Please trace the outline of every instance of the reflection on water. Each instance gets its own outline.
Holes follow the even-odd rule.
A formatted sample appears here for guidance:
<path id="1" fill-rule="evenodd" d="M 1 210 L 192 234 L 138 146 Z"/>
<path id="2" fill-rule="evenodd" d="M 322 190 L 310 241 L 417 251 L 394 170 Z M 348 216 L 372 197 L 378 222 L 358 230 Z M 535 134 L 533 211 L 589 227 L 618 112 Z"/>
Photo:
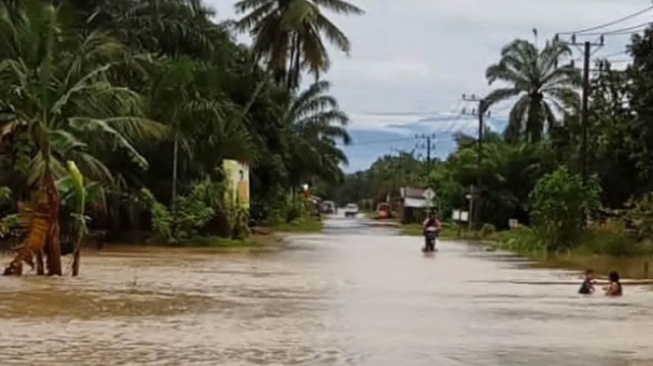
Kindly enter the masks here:
<path id="1" fill-rule="evenodd" d="M 329 235 L 297 236 L 286 250 L 261 253 L 204 254 L 182 251 L 133 250 L 127 253 L 87 254 L 83 259 L 82 278 L 40 278 L 33 276 L 0 279 L 0 365 L 411 365 L 597 365 L 652 365 L 653 361 L 650 334 L 653 324 L 653 293 L 648 285 L 626 285 L 623 299 L 610 299 L 600 296 L 583 298 L 575 294 L 581 278 L 577 272 L 522 268 L 520 261 L 506 260 L 500 253 L 487 253 L 469 245 L 443 243 L 437 255 L 425 258 L 419 251 L 420 240 L 366 229 L 351 220 L 332 220 Z"/>

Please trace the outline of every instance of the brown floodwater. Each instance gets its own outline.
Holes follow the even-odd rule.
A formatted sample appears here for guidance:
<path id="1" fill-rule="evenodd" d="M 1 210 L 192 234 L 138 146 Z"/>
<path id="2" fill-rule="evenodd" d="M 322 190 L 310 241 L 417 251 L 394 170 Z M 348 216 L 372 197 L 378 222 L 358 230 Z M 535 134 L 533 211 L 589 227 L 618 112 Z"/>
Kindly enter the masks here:
<path id="1" fill-rule="evenodd" d="M 196 251 L 149 249 L 84 254 L 81 277 L 46 278 L 29 275 L 18 278 L 0 277 L 0 365 L 40 366 L 153 365 L 368 365 L 372 366 L 419 365 L 518 365 L 541 366 L 560 365 L 627 366 L 653 364 L 653 348 L 650 343 L 653 326 L 653 293 L 649 284 L 627 284 L 623 298 L 611 299 L 599 295 L 588 297 L 575 295 L 581 279 L 578 272 L 524 267 L 524 261 L 506 254 L 485 252 L 478 246 L 445 242 L 439 244 L 440 250 L 433 256 L 422 255 L 420 238 L 397 236 L 394 228 L 368 228 L 363 219 L 330 219 L 323 234 L 292 236 L 283 250 L 235 252 L 219 254 Z"/>

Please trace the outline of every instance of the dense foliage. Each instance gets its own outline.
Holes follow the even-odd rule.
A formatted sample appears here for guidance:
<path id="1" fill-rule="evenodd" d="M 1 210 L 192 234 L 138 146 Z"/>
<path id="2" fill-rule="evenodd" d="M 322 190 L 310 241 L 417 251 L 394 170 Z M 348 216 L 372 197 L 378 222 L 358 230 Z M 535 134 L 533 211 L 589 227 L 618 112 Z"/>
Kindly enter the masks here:
<path id="1" fill-rule="evenodd" d="M 54 184 L 71 175 L 66 162 L 74 162 L 89 191 L 85 204 L 90 228 L 108 231 L 113 239 L 127 239 L 120 234 L 153 231 L 160 240 L 177 241 L 204 234 L 238 237 L 245 235 L 250 217 L 265 222 L 271 213 L 288 212 L 289 194 L 305 183 L 338 183 L 343 177 L 340 167 L 347 159 L 336 144 L 350 142 L 345 127 L 349 119 L 330 95 L 328 81 L 317 81 L 304 90 L 299 89 L 300 74 L 307 71 L 317 77 L 328 68 L 328 56 L 321 37 L 335 42 L 346 52 L 350 43 L 322 11 L 322 7 L 356 15 L 361 10 L 340 0 L 298 3 L 286 16 L 294 18 L 293 30 L 269 28 L 268 24 L 277 13 L 258 18 L 256 6 L 274 6 L 245 1 L 236 4 L 239 10 L 253 10 L 239 22 L 239 29 L 254 34 L 254 49 L 237 43 L 229 25 L 213 22 L 214 11 L 198 0 L 51 1 L 47 0 L 4 1 L 0 6 L 0 193 L 0 218 L 16 212 L 18 203 L 35 204 L 49 218 L 44 231 L 29 230 L 33 251 L 54 240 L 53 228 L 74 220 L 68 217 L 61 191 Z M 223 158 L 250 164 L 251 213 L 224 203 L 226 184 L 222 165 Z M 278 58 L 294 62 L 280 80 Z M 5 233 L 8 225 L 4 219 L 0 233 Z M 293 219 L 293 212 L 282 220 Z"/>
<path id="2" fill-rule="evenodd" d="M 486 222 L 501 230 L 508 229 L 509 219 L 516 219 L 523 225 L 533 226 L 542 230 L 518 230 L 528 233 L 529 239 L 518 243 L 518 250 L 547 246 L 551 251 L 572 246 L 583 240 L 591 241 L 599 237 L 610 238 L 611 242 L 601 244 L 605 251 L 618 255 L 638 252 L 632 242 L 644 243 L 653 239 L 651 201 L 653 189 L 653 51 L 653 27 L 649 27 L 643 34 L 634 34 L 628 48 L 633 63 L 624 70 L 615 70 L 607 60 L 598 60 L 591 81 L 588 129 L 587 182 L 583 183 L 581 141 L 579 71 L 569 63 L 570 52 L 566 46 L 550 42 L 540 49 L 526 41 L 517 40 L 504 47 L 499 62 L 487 68 L 487 79 L 492 84 L 498 80 L 504 83 L 485 98 L 486 107 L 514 98 L 506 130 L 501 135 L 487 130 L 484 137 L 481 167 L 477 166 L 478 149 L 475 136 L 457 136 L 457 148 L 446 160 L 437 162 L 430 169 L 409 154 L 382 157 L 367 170 L 348 175 L 338 194 L 340 202 L 353 202 L 372 199 L 376 203 L 398 194 L 397 186 L 433 187 L 436 192 L 440 216 L 448 220 L 452 209 L 467 209 L 469 202 L 466 197 L 479 178 L 481 184 L 475 207 L 475 227 L 479 230 Z M 588 236 L 587 229 L 602 233 Z M 608 227 L 614 235 L 604 235 Z"/>
<path id="3" fill-rule="evenodd" d="M 533 226 L 541 238 L 545 238 L 548 249 L 571 248 L 585 228 L 588 215 L 600 207 L 599 197 L 600 193 L 600 188 L 596 177 L 591 177 L 584 182 L 580 175 L 571 173 L 565 168 L 560 168 L 552 173 L 546 175 L 539 180 L 531 193 Z"/>

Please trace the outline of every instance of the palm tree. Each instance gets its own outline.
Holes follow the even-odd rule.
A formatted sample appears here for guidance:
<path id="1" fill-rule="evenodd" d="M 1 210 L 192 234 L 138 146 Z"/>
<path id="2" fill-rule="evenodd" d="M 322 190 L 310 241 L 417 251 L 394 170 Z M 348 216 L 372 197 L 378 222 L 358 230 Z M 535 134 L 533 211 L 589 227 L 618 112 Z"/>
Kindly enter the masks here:
<path id="1" fill-rule="evenodd" d="M 98 9 L 98 13 L 92 16 L 93 26 L 112 29 L 123 42 L 136 49 L 158 55 L 176 56 L 181 55 L 190 55 L 206 57 L 212 53 L 214 49 L 210 31 L 213 26 L 208 20 L 215 14 L 212 10 L 204 5 L 201 0 L 137 0 L 110 1 L 104 0 L 104 4 Z M 87 4 L 81 9 L 88 11 Z"/>
<path id="2" fill-rule="evenodd" d="M 35 190 L 32 219 L 28 235 L 17 256 L 6 270 L 6 274 L 21 274 L 23 261 L 33 266 L 33 254 L 40 255 L 44 249 L 48 259 L 48 274 L 61 275 L 59 232 L 59 218 L 60 198 L 54 180 L 69 174 L 62 161 L 74 160 L 88 178 L 111 180 L 111 173 L 91 152 L 122 147 L 136 164 L 145 169 L 148 164 L 133 146 L 130 139 L 140 136 L 155 137 L 163 135 L 164 130 L 160 125 L 135 116 L 140 114 L 138 95 L 127 89 L 116 87 L 110 83 L 107 73 L 115 59 L 124 56 L 122 45 L 101 32 L 96 31 L 80 35 L 79 31 L 63 21 L 65 8 L 37 0 L 25 0 L 12 6 L 5 2 L 0 7 L 0 104 L 9 106 L 15 117 L 7 123 L 13 126 L 26 126 L 37 149 L 30 168 L 30 184 Z"/>
<path id="3" fill-rule="evenodd" d="M 297 94 L 288 107 L 284 117 L 285 124 L 289 129 L 291 154 L 291 158 L 289 167 L 292 183 L 299 184 L 308 180 L 318 177 L 328 182 L 336 182 L 344 178 L 340 165 L 347 163 L 346 155 L 338 146 L 338 141 L 349 145 L 351 139 L 345 127 L 349 121 L 348 116 L 340 110 L 337 101 L 331 96 L 325 94 L 331 85 L 325 81 L 321 81 L 311 85 L 307 90 Z"/>
<path id="4" fill-rule="evenodd" d="M 560 116 L 571 106 L 578 105 L 578 95 L 575 88 L 580 85 L 580 72 L 570 63 L 559 66 L 571 56 L 571 50 L 567 45 L 556 42 L 549 42 L 540 50 L 533 44 L 527 41 L 518 39 L 505 46 L 501 52 L 501 58 L 499 62 L 488 67 L 486 71 L 486 77 L 490 85 L 499 80 L 509 85 L 494 90 L 485 97 L 485 107 L 488 108 L 494 104 L 513 98 L 518 97 L 510 112 L 508 126 L 505 132 L 506 138 L 512 141 L 523 139 L 530 141 L 539 141 L 543 133 L 557 124 Z"/>
<path id="5" fill-rule="evenodd" d="M 324 36 L 339 50 L 349 54 L 351 46 L 348 37 L 322 13 L 326 9 L 339 14 L 352 15 L 362 15 L 363 10 L 343 0 L 239 0 L 235 6 L 237 13 L 247 13 L 236 24 L 237 29 L 249 32 L 253 39 L 253 50 L 257 59 L 265 59 L 268 69 L 273 72 L 277 82 L 285 81 L 289 89 L 298 88 L 301 70 L 307 70 L 318 79 L 320 74 L 328 70 L 330 63 L 329 56 L 322 38 Z"/>
<path id="6" fill-rule="evenodd" d="M 211 74 L 220 72 L 206 65 L 188 58 L 180 57 L 173 59 L 163 59 L 151 64 L 148 96 L 148 114 L 150 118 L 164 123 L 169 126 L 170 138 L 173 146 L 171 207 L 174 216 L 177 191 L 180 152 L 180 148 L 186 158 L 192 158 L 193 147 L 200 153 L 204 150 L 210 150 L 217 168 L 224 157 L 235 158 L 240 161 L 250 161 L 253 157 L 253 148 L 243 124 L 232 118 L 237 112 L 231 102 L 217 94 L 215 86 L 210 82 Z"/>

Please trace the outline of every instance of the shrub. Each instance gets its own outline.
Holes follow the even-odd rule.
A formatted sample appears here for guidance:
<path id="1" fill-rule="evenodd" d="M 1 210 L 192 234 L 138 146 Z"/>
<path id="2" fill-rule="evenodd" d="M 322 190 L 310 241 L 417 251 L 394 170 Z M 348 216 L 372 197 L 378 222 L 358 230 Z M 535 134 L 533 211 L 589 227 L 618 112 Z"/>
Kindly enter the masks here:
<path id="1" fill-rule="evenodd" d="M 546 244 L 548 250 L 556 250 L 564 248 L 571 248 L 583 232 L 588 214 L 597 210 L 600 206 L 600 186 L 596 177 L 590 177 L 585 184 L 579 175 L 570 173 L 566 168 L 560 168 L 554 172 L 545 176 L 538 181 L 530 196 L 533 209 L 531 215 L 536 233 Z"/>
<path id="2" fill-rule="evenodd" d="M 496 228 L 493 224 L 485 223 L 481 228 L 479 232 L 479 236 L 484 239 L 489 237 L 495 233 L 496 232 Z"/>
<path id="3" fill-rule="evenodd" d="M 145 208 L 149 210 L 151 215 L 151 220 L 152 230 L 155 235 L 155 239 L 167 242 L 173 239 L 172 228 L 172 217 L 169 211 L 164 205 L 157 201 L 153 194 L 147 189 L 143 188 L 140 193 L 139 200 Z"/>
<path id="4" fill-rule="evenodd" d="M 546 244 L 535 231 L 527 227 L 520 227 L 512 230 L 499 232 L 494 235 L 494 237 L 498 243 L 498 247 L 504 250 L 526 254 L 532 254 L 536 252 L 546 250 Z"/>
<path id="5" fill-rule="evenodd" d="M 625 218 L 634 230 L 638 241 L 646 239 L 650 240 L 653 239 L 653 192 L 649 192 L 649 193 L 636 200 L 630 200 L 626 205 L 628 208 L 625 213 Z"/>
<path id="6" fill-rule="evenodd" d="M 628 231 L 625 224 L 622 220 L 613 220 L 603 225 L 594 227 L 587 231 L 582 237 L 582 249 L 589 251 L 594 254 L 604 254 L 617 257 L 630 257 L 648 254 L 651 254 L 651 247 L 649 241 L 638 242 Z"/>

